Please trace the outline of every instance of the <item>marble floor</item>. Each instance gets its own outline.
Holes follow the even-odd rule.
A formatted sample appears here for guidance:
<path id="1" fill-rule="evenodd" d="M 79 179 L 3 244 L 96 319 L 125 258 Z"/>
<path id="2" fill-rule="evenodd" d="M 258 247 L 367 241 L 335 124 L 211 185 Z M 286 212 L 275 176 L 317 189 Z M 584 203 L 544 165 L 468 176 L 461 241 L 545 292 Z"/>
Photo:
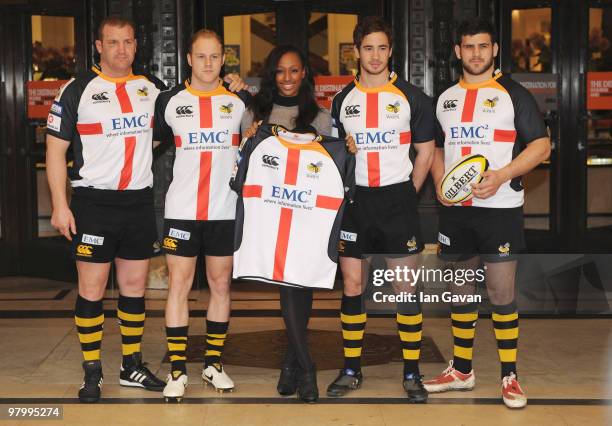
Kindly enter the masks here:
<path id="1" fill-rule="evenodd" d="M 104 384 L 102 401 L 95 405 L 80 405 L 75 397 L 82 380 L 81 357 L 72 315 L 76 292 L 73 284 L 30 278 L 0 278 L 0 410 L 0 424 L 31 424 L 6 417 L 7 407 L 60 405 L 64 409 L 61 424 L 80 425 L 114 424 L 139 425 L 391 425 L 421 424 L 434 425 L 612 425 L 612 320 L 608 318 L 584 319 L 522 319 L 520 324 L 519 365 L 521 383 L 530 399 L 530 405 L 522 410 L 508 410 L 500 401 L 497 353 L 490 318 L 478 320 L 474 363 L 478 386 L 470 392 L 431 395 L 428 405 L 405 405 L 401 382 L 401 362 L 364 366 L 364 386 L 343 399 L 322 398 L 317 405 L 302 405 L 294 398 L 280 398 L 275 391 L 277 373 L 275 369 L 253 367 L 237 361 L 225 367 L 237 384 L 235 392 L 221 395 L 204 386 L 199 376 L 201 365 L 188 363 L 190 383 L 183 404 L 167 404 L 157 393 L 118 386 L 120 339 L 118 326 L 112 314 L 116 304 L 117 291 L 107 290 L 105 301 L 107 316 L 104 331 L 103 352 Z M 231 335 L 282 329 L 277 292 L 274 288 L 238 284 L 233 293 Z M 170 366 L 162 361 L 166 352 L 163 313 L 165 290 L 152 290 L 147 293 L 148 315 L 143 343 L 143 353 L 150 369 L 164 378 Z M 314 314 L 309 329 L 339 332 L 340 328 L 336 314 L 341 296 L 339 291 L 322 291 L 315 294 Z M 453 348 L 448 318 L 425 315 L 424 335 L 430 338 L 447 360 Z M 195 290 L 190 295 L 191 320 L 190 335 L 202 334 L 208 292 Z M 396 335 L 395 321 L 389 316 L 373 316 L 368 319 L 367 334 Z M 423 362 L 420 368 L 427 378 L 437 374 L 446 366 L 443 362 Z M 320 370 L 318 377 L 321 394 L 336 374 L 337 370 Z M 256 357 L 265 357 L 268 341 L 247 349 Z"/>

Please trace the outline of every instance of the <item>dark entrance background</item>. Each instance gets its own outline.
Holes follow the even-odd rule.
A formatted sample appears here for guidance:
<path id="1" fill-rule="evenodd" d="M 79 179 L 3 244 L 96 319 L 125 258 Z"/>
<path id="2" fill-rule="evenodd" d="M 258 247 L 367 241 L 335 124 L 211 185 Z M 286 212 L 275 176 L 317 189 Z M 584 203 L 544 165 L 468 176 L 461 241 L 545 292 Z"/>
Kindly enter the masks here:
<path id="1" fill-rule="evenodd" d="M 67 243 L 55 235 L 49 225 L 49 204 L 45 198 L 43 122 L 26 119 L 25 82 L 41 77 L 41 70 L 36 68 L 36 55 L 45 44 L 45 29 L 72 27 L 72 68 L 85 69 L 95 61 L 93 45 L 95 28 L 103 17 L 115 13 L 135 20 L 138 40 L 137 66 L 158 75 L 171 87 L 188 76 L 185 57 L 187 41 L 194 30 L 205 26 L 217 30 L 232 49 L 233 60 L 226 65 L 227 71 L 238 71 L 246 78 L 256 75 L 263 58 L 275 43 L 294 43 L 306 50 L 317 73 L 334 75 L 349 72 L 355 65 L 346 42 L 358 17 L 378 13 L 392 24 L 394 39 L 393 70 L 434 96 L 458 76 L 452 53 L 452 32 L 460 20 L 478 15 L 498 24 L 501 45 L 500 66 L 505 73 L 545 75 L 556 82 L 557 109 L 544 109 L 555 146 L 552 159 L 527 178 L 526 220 L 529 249 L 540 252 L 602 250 L 612 247 L 612 141 L 610 111 L 586 109 L 588 71 L 610 71 L 611 1 L 550 0 L 544 1 L 470 0 L 288 1 L 104 0 L 64 0 L 52 1 L 0 1 L 0 265 L 0 274 L 21 274 L 73 280 L 74 269 L 67 257 Z M 156 207 L 160 219 L 163 211 L 163 198 L 169 182 L 173 153 L 170 149 L 154 162 Z M 436 241 L 437 213 L 431 185 L 425 188 L 420 203 L 424 232 L 430 242 Z M 528 55 L 520 59 L 520 42 L 529 44 Z M 61 17 L 72 21 L 52 21 Z"/>

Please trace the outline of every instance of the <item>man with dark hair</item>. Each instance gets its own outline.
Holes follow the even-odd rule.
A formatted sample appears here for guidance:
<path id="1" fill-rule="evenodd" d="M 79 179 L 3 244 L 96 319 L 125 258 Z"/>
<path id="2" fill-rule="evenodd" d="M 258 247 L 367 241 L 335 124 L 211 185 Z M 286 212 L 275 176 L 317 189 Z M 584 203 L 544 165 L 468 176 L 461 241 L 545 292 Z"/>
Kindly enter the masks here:
<path id="1" fill-rule="evenodd" d="M 438 238 L 441 258 L 456 262 L 456 268 L 475 269 L 484 261 L 487 292 L 492 306 L 492 316 L 501 368 L 503 402 L 510 408 L 525 407 L 527 399 L 518 382 L 516 364 L 518 332 L 518 314 L 514 291 L 516 268 L 516 255 L 525 249 L 522 206 L 524 196 L 520 178 L 546 159 L 550 153 L 550 143 L 545 125 L 533 96 L 519 84 L 494 69 L 494 61 L 498 51 L 493 27 L 488 21 L 472 20 L 459 25 L 455 53 L 463 68 L 463 75 L 459 82 L 441 94 L 437 102 L 436 112 L 438 125 L 435 155 L 432 174 L 437 190 L 437 197 L 444 206 L 441 211 Z M 475 384 L 475 377 L 472 367 L 472 350 L 478 312 L 476 303 L 453 303 L 451 307 L 452 330 L 454 341 L 454 358 L 440 376 L 425 382 L 428 392 L 441 392 L 451 390 L 471 390 Z M 441 193 L 440 185 L 446 171 L 459 159 L 479 153 L 487 158 L 491 168 L 482 174 L 483 179 L 480 183 L 472 185 L 473 198 L 453 205 Z M 460 287 L 452 286 L 453 291 L 474 294 L 475 281 Z"/>
<path id="2" fill-rule="evenodd" d="M 362 262 L 375 252 L 384 255 L 389 268 L 417 267 L 417 254 L 423 250 L 417 207 L 417 194 L 428 173 L 433 159 L 434 117 L 431 99 L 418 88 L 403 80 L 388 69 L 392 51 L 392 40 L 389 25 L 380 17 L 370 16 L 360 21 L 353 32 L 355 52 L 360 64 L 359 76 L 335 96 L 332 105 L 332 117 L 339 136 L 352 135 L 359 149 L 356 155 L 356 178 L 357 188 L 353 204 L 347 205 L 343 221 L 339 249 L 344 288 L 341 306 L 341 319 L 344 344 L 345 366 L 327 390 L 328 396 L 337 397 L 360 387 L 363 379 L 361 371 L 361 355 L 366 318 L 362 293 Z M 421 341 L 422 314 L 418 302 L 397 303 L 397 323 L 404 357 L 403 386 L 410 402 L 425 402 L 428 394 L 423 387 L 418 365 Z M 401 286 L 394 282 L 394 290 L 414 294 L 416 284 Z M 411 145 L 417 150 L 414 165 L 409 155 Z"/>
<path id="3" fill-rule="evenodd" d="M 72 244 L 72 253 L 76 260 L 79 292 L 76 303 L 75 319 L 84 359 L 84 382 L 79 392 L 80 402 L 97 402 L 100 396 L 102 373 L 100 354 L 104 320 L 103 299 L 111 265 L 114 260 L 119 291 L 117 315 L 120 324 L 123 358 L 120 370 L 120 385 L 161 391 L 165 385 L 142 364 L 141 346 L 145 317 L 145 286 L 157 236 L 153 206 L 152 145 L 152 126 L 155 100 L 164 84 L 152 76 L 132 74 L 132 64 L 137 50 L 133 23 L 121 18 L 111 17 L 102 21 L 95 44 L 101 62 L 64 85 L 51 107 L 47 125 L 47 172 L 53 207 L 51 222 Z M 72 200 L 69 208 L 66 193 L 67 164 L 65 155 L 70 147 L 74 155 L 74 161 L 68 172 L 73 192 Z"/>

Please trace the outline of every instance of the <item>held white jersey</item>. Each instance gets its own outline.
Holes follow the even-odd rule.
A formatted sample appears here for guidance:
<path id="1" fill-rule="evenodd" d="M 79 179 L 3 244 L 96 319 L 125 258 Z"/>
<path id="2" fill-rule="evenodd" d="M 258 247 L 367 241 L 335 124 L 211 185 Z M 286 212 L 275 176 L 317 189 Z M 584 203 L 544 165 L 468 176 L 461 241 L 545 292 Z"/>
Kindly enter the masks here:
<path id="1" fill-rule="evenodd" d="M 389 83 L 377 88 L 365 88 L 356 80 L 348 85 L 334 97 L 331 111 L 334 125 L 338 130 L 338 136 L 343 138 L 348 134 L 353 135 L 358 149 L 356 156 L 356 184 L 365 187 L 378 187 L 409 181 L 413 166 L 409 156 L 410 144 L 426 142 L 434 139 L 434 122 L 433 101 L 418 88 L 410 84 L 391 73 Z"/>
<path id="2" fill-rule="evenodd" d="M 437 102 L 436 112 L 438 127 L 436 137 L 436 145 L 444 150 L 444 160 L 446 170 L 461 157 L 472 154 L 480 154 L 487 158 L 490 170 L 498 170 L 509 164 L 521 152 L 525 145 L 536 139 L 549 136 L 536 102 L 530 92 L 509 77 L 497 72 L 492 79 L 480 84 L 467 84 L 462 80 L 442 93 Z M 511 208 L 523 206 L 524 194 L 520 176 L 501 185 L 496 194 L 488 199 L 474 198 L 456 205 L 497 208 Z"/>
<path id="3" fill-rule="evenodd" d="M 73 165 L 69 172 L 72 187 L 85 187 L 110 190 L 135 190 L 153 186 L 152 163 L 152 130 L 155 102 L 163 84 L 152 77 L 141 75 L 133 75 L 123 78 L 112 78 L 104 75 L 98 67 L 93 66 L 91 70 L 69 81 L 62 89 L 52 105 L 47 122 L 47 134 L 70 142 L 73 156 Z"/>
<path id="4" fill-rule="evenodd" d="M 340 235 L 340 227 L 345 201 L 354 192 L 354 157 L 347 152 L 343 140 L 308 134 L 291 133 L 277 126 L 262 125 L 254 137 L 250 138 L 241 149 L 235 177 L 231 186 L 240 194 L 237 207 L 233 277 L 263 281 L 292 286 L 333 289 L 337 265 L 337 246 Z"/>
<path id="5" fill-rule="evenodd" d="M 173 179 L 167 192 L 165 204 L 165 218 L 170 219 L 197 220 L 232 220 L 235 216 L 236 194 L 229 188 L 229 182 L 236 159 L 240 138 L 240 123 L 249 98 L 248 92 L 244 91 L 234 94 L 221 84 L 214 91 L 204 92 L 195 90 L 186 82 L 169 91 L 161 93 L 156 104 L 155 140 L 174 141 L 176 152 L 173 169 Z"/>

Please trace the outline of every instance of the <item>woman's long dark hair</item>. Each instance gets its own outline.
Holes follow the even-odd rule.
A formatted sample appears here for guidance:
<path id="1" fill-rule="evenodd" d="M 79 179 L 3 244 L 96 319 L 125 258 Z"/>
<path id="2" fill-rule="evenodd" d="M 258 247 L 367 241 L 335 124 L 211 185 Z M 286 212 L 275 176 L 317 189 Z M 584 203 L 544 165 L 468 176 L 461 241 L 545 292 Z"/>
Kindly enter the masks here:
<path id="1" fill-rule="evenodd" d="M 279 61 L 284 54 L 289 53 L 295 53 L 299 58 L 305 70 L 305 76 L 301 83 L 298 94 L 298 115 L 295 120 L 295 124 L 296 128 L 304 128 L 308 126 L 313 122 L 320 110 L 314 94 L 314 82 L 311 70 L 306 60 L 304 53 L 294 46 L 290 45 L 282 45 L 274 48 L 267 57 L 261 75 L 261 86 L 259 91 L 254 97 L 250 107 L 254 115 L 254 121 L 262 120 L 265 122 L 269 119 L 275 98 L 278 94 L 276 82 L 276 73 Z"/>

